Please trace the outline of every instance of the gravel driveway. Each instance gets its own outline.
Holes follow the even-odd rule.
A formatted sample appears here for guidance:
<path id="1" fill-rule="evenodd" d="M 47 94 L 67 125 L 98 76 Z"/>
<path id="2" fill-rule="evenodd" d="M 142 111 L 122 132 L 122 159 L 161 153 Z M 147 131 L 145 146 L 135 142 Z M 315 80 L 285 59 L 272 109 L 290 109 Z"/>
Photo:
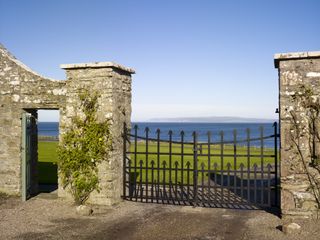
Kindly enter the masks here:
<path id="1" fill-rule="evenodd" d="M 272 214 L 258 210 L 239 210 L 207 208 L 180 206 L 173 206 L 153 204 L 145 204 L 130 202 L 124 202 L 114 207 L 94 207 L 94 214 L 90 216 L 80 216 L 76 214 L 74 206 L 59 199 L 48 199 L 47 195 L 40 195 L 26 202 L 22 202 L 17 198 L 0 197 L 0 239 L 113 239 L 156 239 L 260 239 L 309 239 L 320 239 L 320 221 L 299 222 L 303 229 L 300 233 L 292 235 L 286 235 L 276 228 L 283 223 L 279 218 Z"/>

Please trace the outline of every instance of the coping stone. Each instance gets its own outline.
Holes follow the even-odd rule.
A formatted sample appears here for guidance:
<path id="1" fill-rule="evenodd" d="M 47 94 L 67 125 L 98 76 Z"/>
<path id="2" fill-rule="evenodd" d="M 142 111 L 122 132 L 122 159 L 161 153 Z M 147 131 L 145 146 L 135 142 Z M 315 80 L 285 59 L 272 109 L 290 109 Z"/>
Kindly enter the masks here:
<path id="1" fill-rule="evenodd" d="M 105 68 L 107 67 L 119 69 L 128 73 L 133 74 L 135 73 L 135 70 L 131 68 L 125 67 L 119 64 L 112 62 L 92 62 L 88 63 L 84 63 L 66 64 L 62 64 L 61 63 L 60 68 L 65 69 L 72 69 L 91 68 Z"/>
<path id="2" fill-rule="evenodd" d="M 279 66 L 279 61 L 283 60 L 298 59 L 316 58 L 320 58 L 320 51 L 310 51 L 308 52 L 298 52 L 280 53 L 276 53 L 274 56 L 274 62 L 275 68 L 278 68 Z"/>

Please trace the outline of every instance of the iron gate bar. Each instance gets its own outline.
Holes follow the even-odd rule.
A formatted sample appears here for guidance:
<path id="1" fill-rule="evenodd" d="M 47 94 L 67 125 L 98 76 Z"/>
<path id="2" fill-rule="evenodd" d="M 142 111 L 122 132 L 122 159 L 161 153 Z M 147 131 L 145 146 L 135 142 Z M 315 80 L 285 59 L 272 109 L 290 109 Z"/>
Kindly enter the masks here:
<path id="1" fill-rule="evenodd" d="M 254 164 L 254 202 L 257 202 L 257 166 L 258 165 Z"/>
<path id="2" fill-rule="evenodd" d="M 198 205 L 198 190 L 197 192 L 198 186 L 197 188 L 198 184 L 198 155 L 197 157 L 198 153 L 197 138 L 197 133 L 194 131 L 192 135 L 193 135 L 193 145 L 194 143 L 193 150 L 194 156 L 193 160 L 194 162 L 193 169 L 194 167 L 193 175 L 193 179 L 194 187 L 193 185 L 194 195 L 194 202 L 195 206 Z"/>
<path id="3" fill-rule="evenodd" d="M 160 129 L 157 129 L 156 134 L 157 132 L 157 186 L 158 188 L 157 191 L 159 197 L 160 185 L 159 187 L 160 179 Z M 157 197 L 157 202 L 158 204 L 159 200 Z"/>
<path id="4" fill-rule="evenodd" d="M 275 164 L 275 197 L 275 205 L 278 206 L 278 190 L 279 192 L 278 183 L 278 150 L 278 143 L 277 141 L 279 136 L 277 126 L 278 125 L 277 122 L 274 122 L 273 126 L 274 128 L 274 146 Z M 280 179 L 280 176 L 279 177 Z"/>
<path id="5" fill-rule="evenodd" d="M 146 145 L 145 158 L 146 172 L 145 170 L 146 180 L 146 202 L 148 202 L 148 142 L 149 138 L 148 140 L 149 128 L 147 127 L 145 128 L 146 138 Z"/>
<path id="6" fill-rule="evenodd" d="M 171 169 L 172 167 L 172 132 L 170 129 L 168 135 L 169 133 L 169 168 Z M 169 172 L 169 195 L 171 200 L 172 196 L 171 187 L 172 183 L 172 176 L 171 171 L 170 169 Z"/>
<path id="7" fill-rule="evenodd" d="M 214 174 L 214 199 L 216 203 L 218 198 L 217 195 L 218 195 L 217 192 L 217 174 Z M 217 172 L 217 165 L 218 167 L 217 163 L 214 163 L 214 171 Z"/>
<path id="8" fill-rule="evenodd" d="M 190 163 L 188 160 L 187 165 L 187 199 L 189 203 L 190 200 L 189 198 L 190 194 Z"/>
<path id="9" fill-rule="evenodd" d="M 240 181 L 241 186 L 240 184 L 241 199 L 242 204 L 244 202 L 243 193 L 243 170 L 244 166 L 241 162 L 240 167 L 240 173 L 241 171 L 240 175 L 241 183 Z"/>
<path id="10" fill-rule="evenodd" d="M 151 164 L 151 169 L 152 173 L 151 180 L 152 185 L 151 190 L 151 201 L 153 204 L 154 195 L 154 191 L 153 193 L 154 189 L 154 162 L 152 159 Z"/>
<path id="11" fill-rule="evenodd" d="M 248 127 L 246 131 L 247 133 L 247 180 L 248 178 L 247 183 L 247 187 L 248 191 L 247 198 L 248 202 L 250 202 L 250 194 L 251 190 L 250 181 L 251 180 L 250 175 L 250 165 L 251 167 L 250 160 L 251 160 L 250 157 L 251 157 L 250 150 L 250 130 Z"/>
<path id="12" fill-rule="evenodd" d="M 271 205 L 271 183 L 270 178 L 271 178 L 270 174 L 270 170 L 271 166 L 269 163 L 267 167 L 268 169 L 268 200 L 267 204 L 270 205 Z"/>
<path id="13" fill-rule="evenodd" d="M 126 181 L 127 183 L 126 178 L 127 176 L 126 172 L 127 156 L 126 152 L 127 152 L 126 146 L 127 138 L 126 131 L 127 133 L 126 123 L 124 123 L 123 126 L 123 196 L 126 196 L 126 188 L 127 190 Z M 130 171 L 129 172 L 130 174 Z"/>
<path id="14" fill-rule="evenodd" d="M 134 165 L 135 169 L 134 174 L 134 183 L 135 197 L 138 193 L 136 188 L 137 182 L 137 170 L 136 172 L 137 166 L 137 139 L 138 127 L 136 124 L 134 128 L 135 133 L 134 142 L 134 150 L 135 148 L 134 157 Z M 135 200 L 137 201 L 137 196 Z M 129 198 L 132 199 L 132 196 Z M 130 178 L 130 175 L 129 176 Z"/>
<path id="15" fill-rule="evenodd" d="M 227 163 L 227 189 L 230 190 L 229 188 L 230 186 L 230 172 L 231 164 L 229 163 Z M 227 201 L 230 202 L 230 191 L 228 191 L 227 197 Z M 220 175 L 223 176 L 223 174 Z"/>
<path id="16" fill-rule="evenodd" d="M 233 147 L 234 145 L 234 171 L 238 170 L 237 169 L 237 165 L 236 167 L 237 161 L 237 144 L 236 146 L 237 142 L 237 132 L 235 129 L 233 132 L 234 142 Z M 236 180 L 236 172 L 234 172 L 234 183 Z M 236 187 L 236 184 L 234 184 L 234 187 Z M 235 189 L 234 191 L 236 191 Z"/>
<path id="17" fill-rule="evenodd" d="M 211 138 L 211 133 L 209 130 L 207 134 L 208 138 L 208 164 L 207 175 L 210 176 L 209 171 L 210 173 L 211 161 L 210 155 L 211 151 L 211 144 L 210 146 Z M 210 188 L 211 190 L 211 184 L 210 177 L 208 177 L 208 194 L 210 199 L 211 193 Z"/>
<path id="18" fill-rule="evenodd" d="M 181 140 L 181 186 L 183 186 L 184 181 L 183 176 L 184 172 L 183 168 L 184 164 L 184 131 L 182 131 L 180 132 Z"/>
<path id="19" fill-rule="evenodd" d="M 277 136 L 278 138 L 279 134 L 274 135 L 273 133 L 272 135 L 264 136 L 263 139 L 268 139 L 272 138 L 276 136 Z M 261 140 L 261 137 L 257 137 L 259 138 L 250 138 L 249 141 L 251 142 Z M 137 139 L 144 140 L 146 140 L 146 138 L 142 136 L 140 136 L 136 135 Z M 237 143 L 244 143 L 248 141 L 249 140 L 246 139 L 242 140 L 238 140 Z M 224 141 L 224 144 L 233 144 L 233 140 L 231 141 Z M 220 141 L 216 141 L 218 142 L 213 142 L 209 145 L 216 145 L 220 144 Z M 174 144 L 179 144 L 182 142 L 173 140 L 171 142 Z M 134 137 L 135 137 L 135 134 L 127 133 L 127 136 Z M 170 141 L 168 140 L 162 139 L 159 141 L 169 143 Z M 157 139 L 155 138 L 149 138 L 149 141 L 157 141 Z M 185 142 L 186 145 L 193 145 L 193 142 Z M 207 145 L 207 143 L 199 142 L 198 145 Z"/>
<path id="20" fill-rule="evenodd" d="M 263 157 L 264 149 L 264 141 L 263 137 L 264 129 L 262 125 L 260 128 L 261 133 L 260 131 L 261 143 L 261 178 L 263 183 L 264 177 L 264 155 Z M 263 193 L 263 189 L 264 187 L 262 183 L 261 197 L 261 201 L 263 201 L 264 198 L 263 197 L 264 191 Z"/>
<path id="21" fill-rule="evenodd" d="M 202 161 L 201 168 L 201 192 L 202 202 L 204 206 L 204 199 L 205 201 L 204 196 L 204 164 Z"/>
<path id="22" fill-rule="evenodd" d="M 139 172 L 141 177 L 140 178 L 139 184 L 140 192 L 140 196 L 141 200 L 140 198 L 141 202 L 143 198 L 143 192 L 142 181 L 143 177 L 142 172 L 142 166 L 143 162 L 141 159 L 139 163 L 140 165 L 140 171 Z"/>

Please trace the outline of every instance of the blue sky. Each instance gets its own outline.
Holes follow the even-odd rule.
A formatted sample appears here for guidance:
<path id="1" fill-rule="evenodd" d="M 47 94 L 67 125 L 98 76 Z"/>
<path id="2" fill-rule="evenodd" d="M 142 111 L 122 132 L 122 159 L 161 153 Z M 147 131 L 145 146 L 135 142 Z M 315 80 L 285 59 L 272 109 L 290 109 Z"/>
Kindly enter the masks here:
<path id="1" fill-rule="evenodd" d="M 93 0 L 89 1 L 73 0 L 64 1 L 60 0 L 51 1 L 35 0 L 24 1 L 12 0 L 0 0 L 0 40 L 17 58 L 42 75 L 58 79 L 65 79 L 65 72 L 58 67 L 63 63 L 73 63 L 97 61 L 113 61 L 135 69 L 136 73 L 133 77 L 133 105 L 132 120 L 141 121 L 161 117 L 224 116 L 232 116 L 270 118 L 276 118 L 275 109 L 278 104 L 278 85 L 277 72 L 273 64 L 273 54 L 280 52 L 305 51 L 320 50 L 320 1 L 315 0 L 235 1 L 207 1 L 203 0 L 195 1 L 180 0 L 162 1 L 151 0 L 147 1 L 134 0 L 130 1 L 105 1 Z M 57 120 L 57 114 L 41 114 L 40 120 Z"/>

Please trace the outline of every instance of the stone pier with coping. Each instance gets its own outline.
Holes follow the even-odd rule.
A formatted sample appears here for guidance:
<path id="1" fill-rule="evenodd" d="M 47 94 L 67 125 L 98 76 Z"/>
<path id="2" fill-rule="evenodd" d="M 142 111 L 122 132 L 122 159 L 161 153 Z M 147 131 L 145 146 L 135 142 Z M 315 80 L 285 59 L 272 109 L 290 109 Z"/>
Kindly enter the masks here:
<path id="1" fill-rule="evenodd" d="M 293 117 L 291 111 L 294 111 L 300 120 L 297 123 L 301 129 L 305 128 L 308 121 L 305 109 L 301 102 L 293 101 L 293 96 L 301 91 L 301 86 L 306 86 L 312 90 L 314 95 L 311 97 L 320 104 L 320 52 L 300 52 L 296 53 L 275 54 L 275 66 L 278 70 L 279 76 L 279 86 L 280 94 L 279 94 L 281 147 L 280 151 L 281 159 L 280 163 L 281 167 L 281 211 L 283 217 L 311 217 L 317 213 L 317 204 L 310 188 L 310 183 L 300 157 L 297 153 L 297 148 L 293 142 L 293 137 L 295 133 L 293 126 Z M 299 141 L 300 145 L 300 149 L 305 157 L 307 169 L 318 178 L 320 184 L 320 175 L 310 167 L 311 159 L 308 139 L 309 139 L 308 131 L 306 131 Z M 320 146 L 319 141 L 315 141 L 315 146 L 318 156 L 320 156 Z"/>
<path id="2" fill-rule="evenodd" d="M 60 128 L 60 133 L 63 133 L 71 123 L 71 118 L 76 115 L 79 108 L 79 98 L 78 94 L 81 90 L 86 89 L 96 91 L 100 96 L 98 100 L 98 104 L 97 119 L 102 121 L 106 120 L 110 120 L 112 137 L 112 151 L 109 157 L 98 166 L 99 172 L 99 181 L 101 190 L 99 193 L 93 192 L 90 196 L 88 202 L 96 204 L 111 205 L 120 201 L 120 197 L 122 193 L 123 169 L 122 137 L 123 125 L 125 122 L 130 127 L 131 113 L 131 74 L 135 73 L 133 70 L 111 62 L 100 62 L 98 63 L 65 64 L 60 67 L 66 70 L 67 77 L 66 86 L 66 107 L 61 111 Z M 59 185 L 59 196 L 66 197 L 66 191 Z"/>

